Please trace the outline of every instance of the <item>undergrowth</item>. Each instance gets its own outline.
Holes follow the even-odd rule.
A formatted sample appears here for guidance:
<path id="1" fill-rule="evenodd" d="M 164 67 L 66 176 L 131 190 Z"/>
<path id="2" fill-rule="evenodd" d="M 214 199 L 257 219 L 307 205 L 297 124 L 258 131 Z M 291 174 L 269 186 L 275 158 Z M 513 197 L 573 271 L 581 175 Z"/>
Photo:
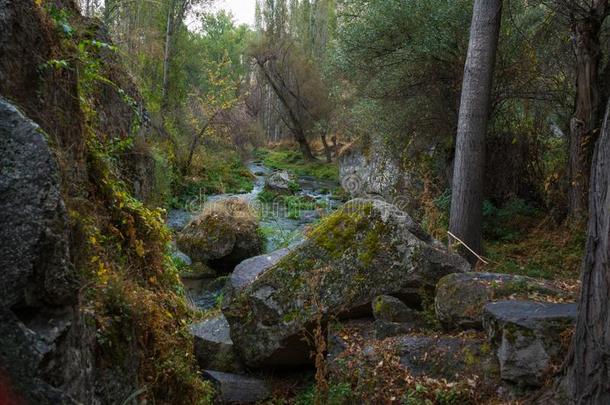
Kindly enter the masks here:
<path id="1" fill-rule="evenodd" d="M 88 198 L 67 195 L 66 199 L 78 255 L 75 261 L 82 279 L 81 311 L 95 325 L 97 348 L 97 366 L 114 370 L 137 370 L 138 400 L 155 403 L 210 403 L 213 392 L 211 385 L 200 378 L 192 353 L 192 339 L 186 328 L 193 315 L 188 308 L 177 270 L 168 254 L 170 234 L 163 222 L 161 210 L 149 208 L 131 195 L 129 187 L 121 178 L 119 167 L 121 155 L 133 147 L 140 120 L 132 99 L 105 74 L 111 70 L 99 56 L 102 51 L 114 52 L 113 46 L 92 38 L 94 30 L 84 21 L 64 10 L 59 10 L 51 6 L 46 13 L 61 35 L 61 57 L 45 64 L 44 69 L 73 69 L 77 71 L 80 106 L 85 118 L 83 136 L 87 162 L 88 180 L 81 186 Z M 125 103 L 134 107 L 131 134 L 103 134 L 96 105 L 103 86 L 116 90 Z"/>
<path id="2" fill-rule="evenodd" d="M 220 150 L 213 150 L 203 149 L 198 152 L 194 162 L 192 171 L 194 175 L 182 177 L 175 186 L 174 195 L 178 197 L 172 198 L 171 205 L 175 208 L 182 208 L 195 199 L 202 200 L 211 195 L 229 193 L 242 193 L 249 192 L 253 189 L 255 177 L 243 163 L 237 152 L 227 147 Z"/>
<path id="3" fill-rule="evenodd" d="M 278 170 L 285 170 L 293 173 L 299 176 L 310 176 L 317 179 L 339 181 L 339 171 L 337 163 L 327 163 L 323 161 L 307 162 L 303 159 L 301 153 L 295 150 L 285 149 L 258 149 L 253 153 L 257 159 L 261 159 L 266 166 Z"/>

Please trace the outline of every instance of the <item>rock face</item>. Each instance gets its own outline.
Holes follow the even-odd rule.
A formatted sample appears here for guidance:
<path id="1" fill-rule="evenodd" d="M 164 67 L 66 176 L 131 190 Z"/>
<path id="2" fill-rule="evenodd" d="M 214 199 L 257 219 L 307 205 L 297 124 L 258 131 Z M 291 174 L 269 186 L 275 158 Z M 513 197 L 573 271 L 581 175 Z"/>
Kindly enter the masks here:
<path id="1" fill-rule="evenodd" d="M 371 302 L 377 295 L 390 294 L 415 303 L 421 300 L 420 291 L 433 289 L 440 278 L 450 273 L 467 271 L 470 267 L 461 257 L 447 253 L 440 243 L 430 237 L 405 213 L 393 206 L 381 201 L 358 199 L 348 203 L 312 231 L 308 239 L 232 297 L 223 310 L 231 327 L 231 336 L 246 363 L 251 366 L 304 364 L 309 362 L 309 348 L 301 341 L 302 334 L 320 311 L 323 316 L 363 315 L 371 312 Z"/>
<path id="2" fill-rule="evenodd" d="M 218 391 L 217 398 L 221 403 L 253 403 L 265 400 L 269 397 L 270 393 L 264 381 L 256 378 L 209 370 L 203 371 L 203 377 L 211 381 L 215 384 Z"/>
<path id="3" fill-rule="evenodd" d="M 58 168 L 54 157 L 39 127 L 20 113 L 14 106 L 0 98 L 0 269 L 0 305 L 11 307 L 18 303 L 35 306 L 41 303 L 64 304 L 74 300 L 76 292 L 76 275 L 70 263 L 66 225 L 66 210 L 60 194 Z"/>
<path id="4" fill-rule="evenodd" d="M 294 180 L 288 172 L 284 171 L 279 171 L 269 176 L 265 181 L 265 189 L 273 192 L 279 194 L 293 194 L 293 190 L 291 189 L 291 185 Z"/>
<path id="5" fill-rule="evenodd" d="M 577 313 L 577 304 L 554 304 L 523 301 L 502 301 L 485 305 L 483 317 L 484 326 L 492 343 L 497 347 L 497 354 L 500 364 L 502 379 L 526 386 L 537 386 L 542 384 L 543 378 L 553 363 L 561 361 L 565 354 L 562 350 L 562 334 L 568 330 L 574 325 Z"/>
<path id="6" fill-rule="evenodd" d="M 191 325 L 190 331 L 194 338 L 194 344 L 195 352 L 199 365 L 203 369 L 211 369 L 226 372 L 238 372 L 243 369 L 234 351 L 233 343 L 230 337 L 229 326 L 223 314 L 196 324 Z"/>
<path id="7" fill-rule="evenodd" d="M 259 230 L 258 221 L 245 202 L 235 199 L 214 203 L 207 207 L 200 216 L 191 221 L 178 236 L 177 243 L 179 248 L 192 258 L 193 262 L 207 263 L 212 267 L 219 270 L 232 271 L 237 264 L 247 258 L 261 254 L 263 247 L 263 241 Z"/>
<path id="8" fill-rule="evenodd" d="M 534 294 L 539 296 L 560 297 L 565 295 L 562 291 L 555 288 L 546 282 L 523 276 L 516 275 L 472 272 L 473 273 L 451 274 L 441 279 L 437 285 L 435 303 L 437 317 L 442 324 L 449 329 L 482 329 L 482 319 L 483 307 L 490 302 L 504 299 L 516 295 L 529 295 Z"/>

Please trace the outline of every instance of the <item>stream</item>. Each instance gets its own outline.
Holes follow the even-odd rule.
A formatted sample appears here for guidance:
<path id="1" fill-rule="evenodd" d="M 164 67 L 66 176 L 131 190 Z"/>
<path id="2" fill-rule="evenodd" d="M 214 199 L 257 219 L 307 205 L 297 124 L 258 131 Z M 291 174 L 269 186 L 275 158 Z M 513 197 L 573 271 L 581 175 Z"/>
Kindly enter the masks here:
<path id="1" fill-rule="evenodd" d="M 322 180 L 307 176 L 297 176 L 296 181 L 301 188 L 295 195 L 303 196 L 310 201 L 315 201 L 317 208 L 309 210 L 304 209 L 298 210 L 298 215 L 288 212 L 282 204 L 262 204 L 257 197 L 264 191 L 266 178 L 274 173 L 273 169 L 264 166 L 260 161 L 247 162 L 248 169 L 255 177 L 253 189 L 249 192 L 233 194 L 220 194 L 200 197 L 188 204 L 186 209 L 172 209 L 168 211 L 166 223 L 174 232 L 179 232 L 195 217 L 200 214 L 207 204 L 235 198 L 248 202 L 259 214 L 261 227 L 266 240 L 264 253 L 268 253 L 303 240 L 306 227 L 318 221 L 321 217 L 338 208 L 342 203 L 338 200 L 333 198 L 332 191 L 340 185 L 336 181 Z M 226 275 L 215 279 L 205 279 L 201 280 L 183 279 L 189 298 L 194 306 L 204 310 L 212 308 L 216 305 L 226 281 Z"/>

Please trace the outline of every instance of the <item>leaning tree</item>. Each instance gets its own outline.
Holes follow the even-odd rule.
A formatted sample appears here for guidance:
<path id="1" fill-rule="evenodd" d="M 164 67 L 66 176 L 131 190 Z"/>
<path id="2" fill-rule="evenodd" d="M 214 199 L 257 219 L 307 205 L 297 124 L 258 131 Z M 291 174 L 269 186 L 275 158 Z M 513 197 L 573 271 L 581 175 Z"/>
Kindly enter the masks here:
<path id="1" fill-rule="evenodd" d="M 491 105 L 492 82 L 501 21 L 502 0 L 475 0 L 474 4 L 468 51 L 465 66 L 457 133 L 450 219 L 450 231 L 477 254 L 482 252 L 482 214 L 485 153 L 485 140 Z M 477 259 L 473 254 L 465 253 L 471 263 L 475 263 Z"/>

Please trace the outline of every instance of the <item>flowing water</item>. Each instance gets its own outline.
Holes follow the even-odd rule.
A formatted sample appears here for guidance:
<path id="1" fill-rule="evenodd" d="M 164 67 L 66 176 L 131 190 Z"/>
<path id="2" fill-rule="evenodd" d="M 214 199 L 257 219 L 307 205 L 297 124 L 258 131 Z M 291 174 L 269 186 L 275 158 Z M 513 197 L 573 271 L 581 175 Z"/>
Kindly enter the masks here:
<path id="1" fill-rule="evenodd" d="M 301 190 L 295 194 L 305 197 L 308 201 L 315 202 L 317 208 L 308 210 L 290 210 L 281 203 L 261 203 L 258 199 L 265 186 L 265 180 L 274 171 L 259 162 L 250 162 L 246 165 L 255 178 L 254 187 L 250 192 L 205 196 L 197 199 L 188 205 L 188 209 L 173 209 L 168 212 L 167 225 L 177 233 L 186 226 L 190 220 L 199 214 L 205 205 L 235 198 L 247 201 L 260 216 L 260 224 L 266 239 L 265 252 L 270 252 L 286 246 L 303 240 L 306 227 L 318 221 L 321 217 L 338 208 L 341 202 L 333 198 L 331 192 L 338 187 L 338 182 L 322 180 L 307 176 L 296 177 Z M 226 277 L 209 280 L 184 280 L 187 289 L 192 303 L 199 308 L 206 309 L 213 308 L 222 294 L 222 288 Z"/>

